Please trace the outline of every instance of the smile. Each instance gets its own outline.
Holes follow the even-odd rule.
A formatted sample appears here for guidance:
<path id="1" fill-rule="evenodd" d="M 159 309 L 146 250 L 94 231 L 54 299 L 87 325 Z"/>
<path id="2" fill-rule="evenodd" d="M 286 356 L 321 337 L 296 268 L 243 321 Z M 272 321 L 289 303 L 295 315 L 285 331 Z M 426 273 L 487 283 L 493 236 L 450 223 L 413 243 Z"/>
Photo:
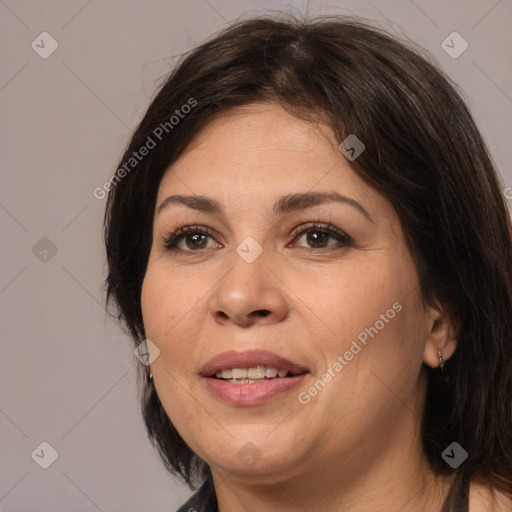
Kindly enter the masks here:
<path id="1" fill-rule="evenodd" d="M 216 378 L 225 380 L 230 383 L 254 383 L 261 382 L 268 379 L 272 379 L 277 377 L 282 378 L 287 376 L 289 372 L 285 369 L 280 369 L 269 366 L 259 365 L 248 369 L 244 368 L 236 368 L 216 371 Z"/>
<path id="2" fill-rule="evenodd" d="M 215 399 L 231 405 L 244 406 L 261 405 L 299 385 L 309 372 L 306 367 L 270 352 L 259 350 L 253 350 L 244 352 L 231 351 L 222 353 L 211 359 L 202 369 L 200 373 L 204 380 L 208 391 Z"/>

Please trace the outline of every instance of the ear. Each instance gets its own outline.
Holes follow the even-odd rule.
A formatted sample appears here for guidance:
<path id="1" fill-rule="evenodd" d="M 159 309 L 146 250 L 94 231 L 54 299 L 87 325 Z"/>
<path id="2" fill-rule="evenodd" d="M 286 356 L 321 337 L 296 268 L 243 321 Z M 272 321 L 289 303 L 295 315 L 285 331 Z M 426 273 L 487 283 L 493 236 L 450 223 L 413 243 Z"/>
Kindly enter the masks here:
<path id="1" fill-rule="evenodd" d="M 455 317 L 451 315 L 447 308 L 438 303 L 434 306 L 429 306 L 426 311 L 427 315 L 427 323 L 429 330 L 427 334 L 423 360 L 430 367 L 435 368 L 440 366 L 439 351 L 441 351 L 443 360 L 446 361 L 451 358 L 457 346 L 460 330 L 459 323 Z"/>

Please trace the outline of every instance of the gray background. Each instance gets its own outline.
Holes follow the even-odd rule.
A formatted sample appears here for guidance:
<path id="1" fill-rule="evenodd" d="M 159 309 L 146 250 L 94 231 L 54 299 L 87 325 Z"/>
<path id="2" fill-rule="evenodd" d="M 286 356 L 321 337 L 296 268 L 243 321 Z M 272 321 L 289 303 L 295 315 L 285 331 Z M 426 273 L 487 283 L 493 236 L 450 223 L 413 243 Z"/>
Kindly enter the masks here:
<path id="1" fill-rule="evenodd" d="M 512 109 L 511 69 L 512 3 L 506 0 L 452 1 L 419 0 L 355 2 L 195 0 L 185 1 L 30 1 L 0 0 L 0 63 L 1 173 L 0 201 L 1 253 L 0 283 L 1 339 L 0 372 L 0 511 L 171 511 L 191 493 L 185 486 L 168 476 L 146 437 L 137 401 L 135 363 L 130 341 L 104 313 L 102 282 L 106 274 L 100 227 L 105 201 L 94 198 L 92 192 L 113 174 L 128 138 L 143 114 L 160 77 L 169 71 L 178 56 L 244 13 L 293 12 L 315 14 L 357 14 L 408 37 L 430 51 L 444 70 L 460 85 L 491 150 L 506 187 L 512 185 L 510 140 Z M 455 60 L 440 45 L 452 31 L 458 31 L 470 46 Z M 30 455 L 45 440 L 58 452 L 58 457 L 48 469 L 42 469 Z M 58 42 L 58 49 L 45 60 L 30 45 L 45 30 Z"/>

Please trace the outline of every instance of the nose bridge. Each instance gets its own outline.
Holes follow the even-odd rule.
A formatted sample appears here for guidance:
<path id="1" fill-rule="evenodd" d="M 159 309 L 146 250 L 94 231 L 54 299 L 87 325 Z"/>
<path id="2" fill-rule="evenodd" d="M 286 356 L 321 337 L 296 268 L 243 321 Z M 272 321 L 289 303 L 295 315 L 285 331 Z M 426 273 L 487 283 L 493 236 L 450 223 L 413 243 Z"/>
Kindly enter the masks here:
<path id="1" fill-rule="evenodd" d="M 245 300 L 253 300 L 261 294 L 264 288 L 272 285 L 268 281 L 268 274 L 269 257 L 268 250 L 264 250 L 262 246 L 252 237 L 246 237 L 236 247 L 230 259 L 231 270 L 228 274 L 224 283 L 221 282 L 226 292 L 240 295 Z"/>
<path id="2" fill-rule="evenodd" d="M 272 264 L 272 255 L 258 243 L 256 239 L 249 236 L 242 240 L 235 249 L 229 259 L 230 270 L 220 282 L 214 294 L 211 305 L 211 314 L 219 321 L 226 321 L 230 320 L 241 325 L 246 325 L 256 320 L 256 316 L 268 322 L 276 321 L 282 317 L 286 309 L 286 302 L 279 286 L 279 281 L 269 268 Z"/>

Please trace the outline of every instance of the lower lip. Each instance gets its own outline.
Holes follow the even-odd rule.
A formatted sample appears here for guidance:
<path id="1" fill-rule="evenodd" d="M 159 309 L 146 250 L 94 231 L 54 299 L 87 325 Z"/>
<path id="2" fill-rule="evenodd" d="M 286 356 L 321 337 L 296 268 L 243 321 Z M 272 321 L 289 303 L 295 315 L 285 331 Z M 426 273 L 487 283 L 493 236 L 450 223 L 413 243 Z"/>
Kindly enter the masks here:
<path id="1" fill-rule="evenodd" d="M 307 374 L 303 374 L 291 377 L 278 377 L 259 383 L 236 384 L 227 382 L 223 380 L 211 377 L 205 378 L 208 389 L 216 398 L 232 405 L 249 406 L 262 404 L 267 402 L 276 396 L 292 389 L 299 385 Z"/>

